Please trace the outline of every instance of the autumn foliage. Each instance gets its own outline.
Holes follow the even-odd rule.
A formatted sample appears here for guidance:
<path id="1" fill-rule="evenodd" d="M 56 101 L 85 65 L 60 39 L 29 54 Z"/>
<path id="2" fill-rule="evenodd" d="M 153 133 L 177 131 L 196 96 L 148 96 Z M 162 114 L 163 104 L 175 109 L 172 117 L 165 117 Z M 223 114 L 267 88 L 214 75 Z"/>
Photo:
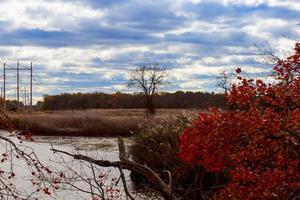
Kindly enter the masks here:
<path id="1" fill-rule="evenodd" d="M 211 197 L 214 199 L 243 199 L 247 200 L 262 199 L 296 199 L 299 194 L 300 178 L 299 156 L 300 124 L 300 43 L 295 44 L 295 53 L 286 59 L 278 62 L 273 71 L 276 79 L 271 83 L 266 83 L 260 79 L 255 80 L 248 78 L 243 78 L 243 71 L 239 68 L 236 69 L 238 83 L 232 85 L 231 89 L 227 96 L 229 109 L 224 111 L 217 109 L 213 109 L 207 113 L 200 113 L 197 119 L 191 128 L 187 128 L 180 137 L 180 158 L 189 163 L 203 167 L 207 172 L 221 174 L 226 177 L 227 182 L 223 185 L 215 187 L 216 189 Z"/>

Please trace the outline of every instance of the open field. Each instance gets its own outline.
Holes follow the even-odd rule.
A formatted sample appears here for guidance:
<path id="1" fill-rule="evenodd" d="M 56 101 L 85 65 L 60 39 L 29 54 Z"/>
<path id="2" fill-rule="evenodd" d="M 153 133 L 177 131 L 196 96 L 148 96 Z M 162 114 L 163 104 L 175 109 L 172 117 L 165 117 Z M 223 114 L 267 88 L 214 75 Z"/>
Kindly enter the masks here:
<path id="1" fill-rule="evenodd" d="M 36 135 L 67 136 L 87 136 L 91 137 L 102 136 L 128 136 L 133 132 L 138 130 L 139 124 L 145 120 L 145 109 L 91 109 L 89 110 L 78 110 L 56 111 L 41 111 L 31 112 L 9 113 L 9 116 L 13 118 L 18 124 L 26 125 L 32 134 Z M 178 115 L 183 113 L 194 114 L 198 111 L 194 110 L 170 109 L 159 109 L 157 112 L 157 118 L 164 118 L 170 116 Z"/>

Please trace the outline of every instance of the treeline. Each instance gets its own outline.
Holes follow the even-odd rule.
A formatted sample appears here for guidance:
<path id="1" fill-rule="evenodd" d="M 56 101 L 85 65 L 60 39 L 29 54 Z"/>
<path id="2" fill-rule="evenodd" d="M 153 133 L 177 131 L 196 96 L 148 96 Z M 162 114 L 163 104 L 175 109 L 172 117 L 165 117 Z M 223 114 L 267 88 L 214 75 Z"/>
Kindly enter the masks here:
<path id="1" fill-rule="evenodd" d="M 93 93 L 76 93 L 72 94 L 68 93 L 64 93 L 59 95 L 44 95 L 44 101 L 38 103 L 38 108 L 45 110 L 56 110 L 79 109 L 90 109 L 94 108 L 111 109 L 122 109 L 145 108 L 145 102 L 143 94 L 134 94 L 124 93 L 118 92 L 113 94 L 109 94 L 98 92 Z M 163 93 L 157 94 L 154 98 L 156 108 L 168 108 L 173 109 L 180 108 L 185 109 L 194 108 L 201 109 L 205 109 L 212 106 L 217 107 L 225 107 L 225 98 L 223 94 L 219 94 L 203 92 L 185 92 L 179 91 L 174 93 Z"/>

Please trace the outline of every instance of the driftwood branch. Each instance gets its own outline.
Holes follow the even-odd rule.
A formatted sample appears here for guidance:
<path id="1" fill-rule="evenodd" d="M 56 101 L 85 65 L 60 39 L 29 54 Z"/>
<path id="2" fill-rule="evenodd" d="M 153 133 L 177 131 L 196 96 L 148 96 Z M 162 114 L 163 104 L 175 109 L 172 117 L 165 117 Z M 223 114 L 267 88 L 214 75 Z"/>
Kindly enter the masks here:
<path id="1" fill-rule="evenodd" d="M 130 200 L 134 200 L 134 199 L 131 195 L 127 187 L 125 176 L 123 172 L 122 168 L 119 168 L 120 176 L 123 184 L 124 190 L 126 194 L 130 199 Z"/>
<path id="2" fill-rule="evenodd" d="M 126 155 L 126 151 L 123 139 L 119 138 L 118 142 L 119 148 L 119 153 L 120 161 L 98 160 L 84 155 L 78 154 L 74 154 L 64 151 L 56 149 L 50 149 L 54 152 L 57 153 L 61 153 L 69 156 L 77 160 L 81 160 L 84 161 L 103 167 L 115 167 L 119 169 L 126 169 L 131 171 L 142 175 L 150 182 L 153 187 L 153 189 L 160 193 L 162 197 L 166 200 L 176 200 L 178 199 L 173 193 L 170 183 L 166 183 L 157 173 L 148 167 L 132 161 L 128 159 L 128 156 Z"/>

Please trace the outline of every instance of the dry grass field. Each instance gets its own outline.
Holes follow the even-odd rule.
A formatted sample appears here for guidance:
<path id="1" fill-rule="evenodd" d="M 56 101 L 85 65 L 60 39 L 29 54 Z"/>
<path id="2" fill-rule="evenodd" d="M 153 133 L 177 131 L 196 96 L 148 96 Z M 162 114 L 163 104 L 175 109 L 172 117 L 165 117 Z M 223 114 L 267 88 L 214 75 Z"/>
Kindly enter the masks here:
<path id="1" fill-rule="evenodd" d="M 133 132 L 138 130 L 139 124 L 145 122 L 145 110 L 141 109 L 91 109 L 89 110 L 78 110 L 56 111 L 39 111 L 31 112 L 9 113 L 9 116 L 15 120 L 19 124 L 27 126 L 31 133 L 35 135 L 79 136 L 87 136 L 91 137 L 102 136 L 128 136 Z M 156 118 L 164 118 L 171 116 L 182 114 L 182 113 L 193 114 L 197 112 L 196 110 L 166 109 L 158 109 Z"/>

